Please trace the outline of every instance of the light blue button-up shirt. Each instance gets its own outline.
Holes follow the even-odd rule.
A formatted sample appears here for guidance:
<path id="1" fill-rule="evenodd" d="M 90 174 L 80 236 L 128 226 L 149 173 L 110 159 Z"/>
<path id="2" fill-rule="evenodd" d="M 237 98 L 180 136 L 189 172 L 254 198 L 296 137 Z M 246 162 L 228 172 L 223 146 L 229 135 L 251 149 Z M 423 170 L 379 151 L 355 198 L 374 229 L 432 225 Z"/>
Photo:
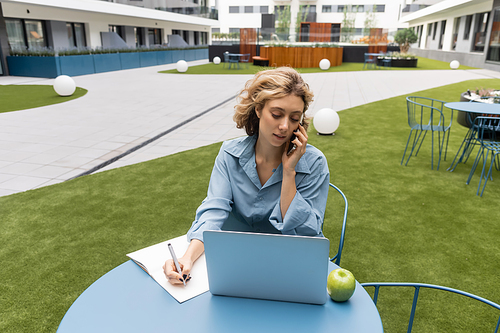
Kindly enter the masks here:
<path id="1" fill-rule="evenodd" d="M 280 207 L 281 186 L 283 174 L 281 165 L 276 169 L 266 183 L 262 186 L 256 169 L 255 154 L 256 136 L 248 136 L 224 142 L 215 161 L 209 185 L 207 196 L 197 210 L 196 218 L 187 234 L 189 240 L 194 238 L 203 241 L 203 230 L 227 230 L 272 233 L 280 233 L 288 235 L 322 236 L 322 227 L 329 186 L 329 171 L 326 159 L 322 152 L 313 146 L 308 144 L 305 153 L 298 162 L 295 169 L 297 191 L 283 220 Z"/>

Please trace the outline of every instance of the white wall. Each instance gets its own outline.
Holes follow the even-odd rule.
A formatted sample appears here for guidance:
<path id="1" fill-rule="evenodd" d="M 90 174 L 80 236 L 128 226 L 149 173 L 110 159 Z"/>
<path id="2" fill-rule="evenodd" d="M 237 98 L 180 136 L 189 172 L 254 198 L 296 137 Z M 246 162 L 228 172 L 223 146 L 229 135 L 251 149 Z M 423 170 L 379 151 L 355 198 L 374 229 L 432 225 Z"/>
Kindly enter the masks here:
<path id="1" fill-rule="evenodd" d="M 400 28 L 408 27 L 408 23 L 399 23 L 399 13 L 401 8 L 404 7 L 405 0 L 344 0 L 346 1 L 332 0 L 304 1 L 295 0 L 287 1 L 257 0 L 219 0 L 218 4 L 220 27 L 220 31 L 225 33 L 229 32 L 229 28 L 259 28 L 261 25 L 261 13 L 246 14 L 242 13 L 236 14 L 229 14 L 229 6 L 268 6 L 270 15 L 274 12 L 274 6 L 287 5 L 291 5 L 292 18 L 291 21 L 291 31 L 294 32 L 295 23 L 298 10 L 300 5 L 316 5 L 317 22 L 322 23 L 342 23 L 344 17 L 343 13 L 332 12 L 330 13 L 322 13 L 322 5 L 376 5 L 385 4 L 385 12 L 381 13 L 375 13 L 377 28 L 383 28 L 393 32 Z M 365 25 L 366 13 L 355 13 L 355 28 L 364 28 Z"/>
<path id="2" fill-rule="evenodd" d="M 461 52 L 470 52 L 472 46 L 473 40 L 472 32 L 475 24 L 475 15 L 471 25 L 471 30 L 469 40 L 463 40 L 465 26 L 466 20 L 466 16 L 472 14 L 488 12 L 492 11 L 492 0 L 480 3 L 475 3 L 471 5 L 465 6 L 442 13 L 437 13 L 418 19 L 409 22 L 410 27 L 414 27 L 424 24 L 424 33 L 426 34 L 423 38 L 427 36 L 427 25 L 430 23 L 438 22 L 438 31 L 436 35 L 436 39 L 432 41 L 432 35 L 427 43 L 422 42 L 421 49 L 438 50 L 439 36 L 442 20 L 446 20 L 446 27 L 442 51 Z M 457 17 L 461 17 L 459 28 L 457 46 L 455 50 L 452 49 L 453 37 L 454 19 Z M 418 47 L 415 43 L 412 47 Z M 490 17 L 490 22 L 494 18 Z"/>
<path id="3" fill-rule="evenodd" d="M 66 22 L 85 23 L 87 42 L 87 46 L 94 48 L 102 45 L 100 33 L 109 31 L 108 25 L 116 25 L 138 27 L 163 29 L 163 33 L 164 43 L 167 43 L 167 35 L 171 34 L 173 29 L 195 31 L 205 32 L 210 33 L 210 26 L 206 25 L 193 24 L 171 21 L 167 21 L 106 14 L 101 13 L 81 11 L 52 7 L 48 7 L 26 4 L 20 5 L 16 3 L 6 2 L 2 2 L 3 13 L 5 18 L 17 18 L 47 20 L 53 20 Z"/>

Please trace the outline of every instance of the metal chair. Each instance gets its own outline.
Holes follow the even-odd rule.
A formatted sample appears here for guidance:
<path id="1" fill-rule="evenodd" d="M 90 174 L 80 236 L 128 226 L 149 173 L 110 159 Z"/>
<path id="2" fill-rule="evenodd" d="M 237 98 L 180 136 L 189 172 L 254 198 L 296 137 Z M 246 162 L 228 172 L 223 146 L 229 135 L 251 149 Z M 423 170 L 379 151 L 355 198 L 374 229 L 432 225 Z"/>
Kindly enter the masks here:
<path id="1" fill-rule="evenodd" d="M 487 182 L 489 178 L 492 179 L 492 169 L 494 164 L 499 171 L 500 167 L 500 163 L 498 157 L 500 154 L 500 136 L 500 118 L 492 116 L 479 116 L 474 119 L 474 127 L 477 127 L 476 136 L 476 140 L 478 140 L 480 144 L 480 148 L 473 165 L 467 181 L 468 185 L 480 161 L 482 158 L 483 166 L 476 195 L 482 196 Z M 485 170 L 489 159 L 490 161 L 490 165 L 486 174 Z M 482 183 L 483 185 L 480 195 L 479 193 Z"/>
<path id="2" fill-rule="evenodd" d="M 390 56 L 386 56 L 389 54 L 383 54 L 385 53 L 381 52 L 380 59 L 379 59 L 381 63 L 384 67 L 385 68 L 391 68 L 392 64 L 392 58 Z"/>
<path id="3" fill-rule="evenodd" d="M 465 164 L 470 156 L 476 145 L 481 145 L 478 136 L 478 127 L 474 123 L 474 119 L 481 114 L 477 114 L 463 111 L 459 111 L 457 115 L 457 122 L 462 125 L 469 129 L 465 136 L 457 153 L 452 163 L 448 169 L 451 172 L 453 172 L 458 164 L 462 162 Z M 472 100 L 469 102 L 480 102 L 480 100 L 491 99 L 497 104 L 500 103 L 500 97 L 485 96 L 478 99 Z M 457 159 L 458 155 L 460 157 Z"/>
<path id="4" fill-rule="evenodd" d="M 232 53 L 228 54 L 229 60 L 229 68 L 230 70 L 233 64 L 234 64 L 235 67 L 237 67 L 237 69 L 240 69 L 240 64 L 239 66 L 240 59 L 240 55 L 238 54 L 230 54 Z"/>
<path id="5" fill-rule="evenodd" d="M 337 254 L 330 259 L 330 261 L 336 263 L 334 264 L 340 265 L 340 262 L 344 243 L 346 227 L 347 214 L 348 210 L 348 202 L 346 197 L 342 191 L 336 186 L 330 183 L 330 187 L 334 188 L 342 197 L 344 201 L 344 210 L 342 227 L 341 232 Z"/>
<path id="6" fill-rule="evenodd" d="M 246 68 L 249 68 L 249 63 L 251 54 L 244 54 L 240 56 L 240 62 L 241 62 L 246 64 Z"/>
<path id="7" fill-rule="evenodd" d="M 406 97 L 407 106 L 408 123 L 411 129 L 401 162 L 403 164 L 412 136 L 414 133 L 411 149 L 407 158 L 405 165 L 407 165 L 413 153 L 417 156 L 423 142 L 428 131 L 432 133 L 431 167 L 433 170 L 434 160 L 434 132 L 438 132 L 438 140 L 439 156 L 437 166 L 437 171 L 439 169 L 442 153 L 444 148 L 444 160 L 446 160 L 446 156 L 449 138 L 453 117 L 453 110 L 448 109 L 450 113 L 448 122 L 444 114 L 444 105 L 446 102 L 430 98 L 413 96 Z M 446 140 L 446 147 L 443 146 Z"/>
<path id="8" fill-rule="evenodd" d="M 230 66 L 229 61 L 229 52 L 225 51 L 223 55 L 224 55 L 224 60 L 223 67 L 224 69 L 226 65 Z"/>
<path id="9" fill-rule="evenodd" d="M 364 55 L 364 62 L 363 69 L 364 69 L 366 65 L 368 69 L 371 67 L 377 66 L 377 58 L 372 58 L 370 54 L 366 53 Z"/>
<path id="10" fill-rule="evenodd" d="M 361 284 L 366 290 L 366 287 L 374 287 L 375 289 L 373 299 L 376 306 L 377 304 L 378 297 L 380 287 L 411 287 L 415 288 L 410 316 L 408 324 L 407 333 L 410 333 L 412 330 L 416 309 L 420 289 L 423 288 L 440 290 L 449 292 L 457 294 L 468 297 L 475 300 L 482 302 L 500 311 L 500 305 L 486 299 L 470 293 L 455 289 L 437 285 L 417 283 L 408 283 L 386 282 L 370 282 Z M 497 333 L 499 329 L 500 325 L 500 313 L 499 315 L 499 319 L 496 325 L 494 332 Z"/>

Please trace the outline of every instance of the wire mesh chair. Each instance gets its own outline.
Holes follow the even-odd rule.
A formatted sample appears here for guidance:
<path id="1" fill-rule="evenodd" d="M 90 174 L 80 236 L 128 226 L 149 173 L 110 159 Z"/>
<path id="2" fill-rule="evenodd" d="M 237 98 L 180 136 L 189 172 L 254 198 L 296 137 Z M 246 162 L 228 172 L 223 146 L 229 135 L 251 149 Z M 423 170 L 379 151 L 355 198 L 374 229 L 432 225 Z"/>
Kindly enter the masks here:
<path id="1" fill-rule="evenodd" d="M 408 123 L 411 129 L 401 162 L 403 164 L 410 143 L 412 140 L 411 148 L 405 164 L 406 166 L 414 152 L 416 157 L 429 130 L 432 134 L 431 167 L 433 170 L 434 162 L 434 132 L 438 132 L 438 144 L 439 156 L 437 166 L 438 171 L 440 164 L 442 154 L 444 149 L 444 160 L 446 160 L 446 156 L 450 131 L 453 119 L 453 110 L 449 109 L 449 123 L 444 114 L 444 105 L 446 102 L 439 100 L 425 97 L 409 96 L 406 98 L 407 104 Z M 444 145 L 446 140 L 446 148 Z"/>
<path id="2" fill-rule="evenodd" d="M 344 243 L 345 237 L 346 225 L 348 209 L 348 202 L 346 197 L 342 191 L 336 186 L 330 183 L 330 187 L 334 188 L 342 197 L 344 201 L 344 209 L 343 220 L 340 238 L 339 242 L 338 251 L 336 255 L 329 260 L 334 263 L 340 266 L 340 262 Z"/>
<path id="3" fill-rule="evenodd" d="M 377 304 L 380 287 L 411 287 L 415 288 L 408 326 L 407 333 L 410 333 L 412 330 L 416 309 L 420 288 L 434 289 L 441 290 L 465 296 L 470 298 L 484 303 L 500 311 L 500 305 L 491 301 L 476 295 L 459 290 L 447 287 L 437 285 L 417 283 L 408 283 L 386 282 L 370 282 L 361 284 L 366 290 L 366 287 L 374 287 L 375 289 L 373 299 L 376 306 Z M 500 325 L 500 312 L 499 317 L 494 332 L 498 333 Z"/>
<path id="4" fill-rule="evenodd" d="M 229 52 L 227 51 L 222 55 L 224 55 L 224 59 L 223 68 L 227 67 L 226 66 L 226 65 L 229 66 L 230 66 L 229 59 Z"/>
<path id="5" fill-rule="evenodd" d="M 366 53 L 364 55 L 364 62 L 363 69 L 364 69 L 366 65 L 368 70 L 371 66 L 373 68 L 377 66 L 377 58 L 375 57 L 372 58 L 372 56 L 370 54 Z"/>
<path id="6" fill-rule="evenodd" d="M 480 141 L 478 137 L 478 127 L 474 123 L 474 119 L 479 116 L 481 116 L 481 114 L 474 113 L 462 111 L 458 111 L 457 118 L 457 122 L 469 129 L 465 136 L 457 153 L 450 166 L 447 170 L 453 172 L 459 163 L 466 163 L 472 152 L 476 146 L 480 146 Z M 500 103 L 500 97 L 496 96 L 486 96 L 473 100 L 469 102 L 480 102 L 480 100 L 492 100 L 496 104 Z"/>
<path id="7" fill-rule="evenodd" d="M 240 62 L 244 63 L 246 66 L 246 68 L 249 68 L 249 63 L 251 54 L 242 54 L 240 58 Z"/>
<path id="8" fill-rule="evenodd" d="M 500 118 L 493 116 L 479 116 L 474 119 L 474 126 L 477 127 L 477 139 L 480 144 L 480 148 L 470 172 L 468 179 L 466 183 L 469 184 L 471 179 L 474 174 L 478 164 L 482 159 L 483 166 L 476 195 L 482 196 L 488 179 L 492 179 L 492 169 L 494 164 L 499 171 L 500 167 L 500 163 L 498 157 L 500 154 L 500 130 Z M 486 174 L 486 167 L 489 159 L 490 165 Z M 481 191 L 481 185 L 483 186 Z"/>

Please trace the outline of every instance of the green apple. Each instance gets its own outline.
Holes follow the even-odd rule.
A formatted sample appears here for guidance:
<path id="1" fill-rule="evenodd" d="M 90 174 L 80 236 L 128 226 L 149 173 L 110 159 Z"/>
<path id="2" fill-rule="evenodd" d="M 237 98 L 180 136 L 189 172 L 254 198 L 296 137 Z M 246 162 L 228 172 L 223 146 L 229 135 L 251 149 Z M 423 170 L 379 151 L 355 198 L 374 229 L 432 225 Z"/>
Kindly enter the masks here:
<path id="1" fill-rule="evenodd" d="M 333 300 L 339 302 L 343 302 L 348 300 L 353 294 L 355 290 L 356 285 L 356 281 L 352 273 L 345 269 L 340 268 L 334 270 L 329 273 L 327 281 L 327 289 L 328 293 Z"/>

